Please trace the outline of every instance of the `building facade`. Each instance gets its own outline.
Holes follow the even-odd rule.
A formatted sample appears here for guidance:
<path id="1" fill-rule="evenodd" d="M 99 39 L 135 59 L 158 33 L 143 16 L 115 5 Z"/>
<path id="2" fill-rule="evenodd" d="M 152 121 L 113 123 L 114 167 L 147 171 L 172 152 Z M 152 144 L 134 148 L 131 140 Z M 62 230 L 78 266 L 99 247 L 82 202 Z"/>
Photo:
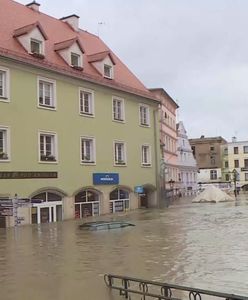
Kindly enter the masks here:
<path id="1" fill-rule="evenodd" d="M 178 177 L 178 167 L 177 158 L 178 160 L 177 151 L 177 141 L 176 118 L 176 111 L 179 106 L 177 104 L 169 95 L 164 89 L 160 88 L 150 89 L 150 91 L 161 101 L 160 112 L 160 135 L 161 157 L 161 168 L 162 187 L 164 190 L 176 192 L 178 191 L 179 178 Z"/>
<path id="2" fill-rule="evenodd" d="M 189 140 L 194 156 L 196 160 L 199 171 L 198 176 L 198 182 L 203 184 L 212 183 L 218 183 L 222 181 L 222 145 L 226 144 L 226 140 L 221 137 L 206 137 L 202 136 L 199 138 Z"/>
<path id="3" fill-rule="evenodd" d="M 58 20 L 39 11 L 39 4 L 33 2 L 25 6 L 10 0 L 1 0 L 0 16 L 0 199 L 31 199 L 30 205 L 18 208 L 20 224 L 43 223 L 125 211 L 143 206 L 148 207 L 156 207 L 158 198 L 157 189 L 159 185 L 159 148 L 158 107 L 159 101 L 155 95 L 148 90 L 98 37 L 78 28 L 79 16 L 73 15 Z M 2 227 L 14 225 L 14 217 L 1 214 L 0 223 Z M 137 186 L 142 188 L 142 195 L 135 192 Z"/>
<path id="4" fill-rule="evenodd" d="M 195 195 L 197 191 L 197 175 L 198 170 L 195 158 L 194 157 L 192 149 L 190 145 L 184 125 L 181 120 L 177 125 L 177 153 L 178 161 L 179 183 L 179 191 L 182 196 L 188 196 Z"/>
<path id="5" fill-rule="evenodd" d="M 236 184 L 238 188 L 242 188 L 244 190 L 248 190 L 248 141 L 239 141 L 235 138 L 233 138 L 232 141 L 222 146 L 223 159 L 222 164 L 223 180 L 229 182 L 233 182 L 234 178 L 234 169 L 236 172 L 236 178 L 237 182 Z"/>

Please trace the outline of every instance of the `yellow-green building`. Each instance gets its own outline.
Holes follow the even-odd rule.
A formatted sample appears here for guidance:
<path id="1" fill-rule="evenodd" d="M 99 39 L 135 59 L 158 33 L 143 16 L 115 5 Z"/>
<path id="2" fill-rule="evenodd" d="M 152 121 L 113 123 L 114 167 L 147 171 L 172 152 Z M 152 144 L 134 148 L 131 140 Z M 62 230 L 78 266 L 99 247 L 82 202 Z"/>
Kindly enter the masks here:
<path id="1" fill-rule="evenodd" d="M 2 0 L 0 14 L 0 216 L 1 214 L 1 200 L 17 198 L 21 199 L 26 198 L 31 199 L 29 205 L 18 208 L 19 223 L 24 224 L 52 222 L 68 219 L 99 215 L 124 211 L 141 207 L 156 207 L 158 202 L 159 171 L 158 100 L 130 71 L 119 59 L 98 37 L 80 29 L 78 25 L 78 15 L 72 15 L 58 20 L 40 12 L 39 4 L 33 2 L 25 6 L 10 0 Z M 14 217 L 1 215 L 0 226 L 13 226 Z"/>

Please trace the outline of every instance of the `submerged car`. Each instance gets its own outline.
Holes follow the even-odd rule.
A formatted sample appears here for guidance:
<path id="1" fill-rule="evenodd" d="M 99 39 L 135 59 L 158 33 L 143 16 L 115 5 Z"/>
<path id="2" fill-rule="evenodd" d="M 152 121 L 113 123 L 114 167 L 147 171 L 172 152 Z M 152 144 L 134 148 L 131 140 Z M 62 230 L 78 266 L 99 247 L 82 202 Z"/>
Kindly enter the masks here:
<path id="1" fill-rule="evenodd" d="M 79 225 L 80 229 L 94 230 L 104 230 L 113 229 L 122 228 L 130 226 L 135 226 L 134 224 L 122 221 L 99 221 L 95 222 L 89 222 Z"/>

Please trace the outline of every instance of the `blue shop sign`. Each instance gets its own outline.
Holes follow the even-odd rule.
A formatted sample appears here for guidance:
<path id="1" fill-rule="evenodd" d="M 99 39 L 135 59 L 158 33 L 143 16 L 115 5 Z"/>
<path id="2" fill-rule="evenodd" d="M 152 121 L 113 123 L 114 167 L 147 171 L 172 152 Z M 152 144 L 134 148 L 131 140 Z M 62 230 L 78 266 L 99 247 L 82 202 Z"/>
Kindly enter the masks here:
<path id="1" fill-rule="evenodd" d="M 134 188 L 134 192 L 137 193 L 144 193 L 144 187 L 142 186 L 135 186 Z"/>
<path id="2" fill-rule="evenodd" d="M 93 173 L 93 184 L 97 185 L 106 185 L 111 184 L 109 185 L 115 184 L 119 184 L 119 174 L 117 173 Z"/>

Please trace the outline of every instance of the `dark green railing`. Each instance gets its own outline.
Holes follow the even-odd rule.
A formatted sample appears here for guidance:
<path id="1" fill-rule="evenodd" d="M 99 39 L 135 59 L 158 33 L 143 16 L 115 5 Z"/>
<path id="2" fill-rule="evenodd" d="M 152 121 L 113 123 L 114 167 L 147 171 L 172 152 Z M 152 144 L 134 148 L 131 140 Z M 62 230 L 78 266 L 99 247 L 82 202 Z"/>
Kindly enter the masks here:
<path id="1" fill-rule="evenodd" d="M 173 284 L 163 283 L 155 281 L 151 281 L 135 278 L 110 274 L 105 274 L 104 279 L 107 286 L 111 289 L 119 291 L 119 295 L 123 296 L 126 299 L 140 299 L 134 296 L 141 295 L 141 300 L 156 299 L 160 300 L 164 299 L 171 300 L 187 299 L 192 300 L 203 300 L 203 295 L 205 299 L 218 299 L 216 298 L 227 300 L 248 300 L 248 297 L 232 294 L 223 293 L 207 290 L 199 289 L 183 286 Z"/>

